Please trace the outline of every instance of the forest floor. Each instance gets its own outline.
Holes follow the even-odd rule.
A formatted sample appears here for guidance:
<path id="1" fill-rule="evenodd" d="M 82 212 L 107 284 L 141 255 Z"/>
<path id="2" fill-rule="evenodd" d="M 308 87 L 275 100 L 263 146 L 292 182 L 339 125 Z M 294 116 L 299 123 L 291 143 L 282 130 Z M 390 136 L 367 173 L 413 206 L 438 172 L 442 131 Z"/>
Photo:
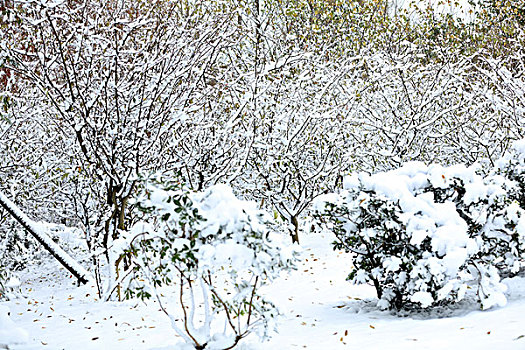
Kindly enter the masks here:
<path id="1" fill-rule="evenodd" d="M 369 286 L 355 286 L 344 280 L 352 267 L 351 256 L 341 252 L 333 251 L 330 243 L 333 238 L 320 235 L 303 236 L 301 259 L 297 270 L 277 280 L 262 292 L 280 307 L 283 316 L 280 321 L 278 334 L 274 333 L 269 341 L 262 344 L 254 334 L 244 340 L 238 349 L 330 349 L 441 349 L 445 348 L 484 349 L 525 349 L 525 278 L 517 277 L 503 281 L 509 286 L 507 306 L 483 311 L 472 301 L 465 301 L 454 307 L 399 316 L 386 311 L 378 311 L 374 306 L 374 289 Z M 29 341 L 24 344 L 7 344 L 7 349 L 75 349 L 153 349 L 158 350 L 179 349 L 182 339 L 173 332 L 168 319 L 154 301 L 99 302 L 93 285 L 77 287 L 65 272 L 50 261 L 43 265 L 33 266 L 21 276 L 21 297 L 0 303 L 0 307 L 8 307 L 15 325 L 29 333 Z"/>

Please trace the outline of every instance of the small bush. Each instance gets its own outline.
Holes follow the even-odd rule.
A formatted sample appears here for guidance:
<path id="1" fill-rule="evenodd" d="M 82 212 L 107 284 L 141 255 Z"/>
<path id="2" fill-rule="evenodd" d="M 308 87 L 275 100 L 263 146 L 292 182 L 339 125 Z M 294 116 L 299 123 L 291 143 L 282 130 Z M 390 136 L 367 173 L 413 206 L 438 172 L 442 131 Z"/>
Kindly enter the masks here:
<path id="1" fill-rule="evenodd" d="M 498 162 L 498 166 L 486 177 L 481 176 L 475 167 L 456 166 L 445 168 L 438 165 L 427 166 L 421 163 L 409 163 L 396 170 L 373 175 L 359 174 L 345 179 L 344 188 L 340 193 L 326 195 L 318 199 L 314 209 L 316 218 L 332 230 L 337 238 L 333 248 L 355 253 L 354 269 L 347 278 L 355 283 L 370 283 L 374 285 L 379 299 L 378 307 L 398 309 L 410 307 L 427 307 L 456 302 L 462 299 L 470 285 L 475 284 L 478 298 L 483 308 L 506 304 L 505 285 L 500 283 L 500 277 L 517 273 L 522 265 L 525 249 L 525 214 L 523 198 L 525 166 L 525 142 L 517 142 L 509 153 Z"/>
<path id="2" fill-rule="evenodd" d="M 295 255 L 285 242 L 286 238 L 271 231 L 271 217 L 257 208 L 256 204 L 237 199 L 226 185 L 216 185 L 201 193 L 191 192 L 180 183 L 159 177 L 153 177 L 143 182 L 143 188 L 134 203 L 142 218 L 131 230 L 115 243 L 116 250 L 122 250 L 121 259 L 127 260 L 129 276 L 125 281 L 125 292 L 128 297 L 156 298 L 165 312 L 171 319 L 175 331 L 198 349 L 210 348 L 225 349 L 234 346 L 251 331 L 257 329 L 264 338 L 278 313 L 274 305 L 259 294 L 258 290 L 282 272 L 292 267 Z M 165 288 L 178 295 L 173 302 L 181 307 L 177 317 L 163 305 L 164 298 L 158 290 Z M 220 323 L 222 331 L 216 332 L 215 323 Z"/>

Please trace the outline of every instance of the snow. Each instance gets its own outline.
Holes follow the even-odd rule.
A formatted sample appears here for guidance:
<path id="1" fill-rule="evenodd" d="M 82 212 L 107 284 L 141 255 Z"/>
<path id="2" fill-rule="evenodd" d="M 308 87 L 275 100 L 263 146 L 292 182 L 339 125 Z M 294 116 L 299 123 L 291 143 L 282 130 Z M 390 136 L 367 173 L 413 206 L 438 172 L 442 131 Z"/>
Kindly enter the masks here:
<path id="1" fill-rule="evenodd" d="M 218 244 L 216 246 L 206 245 L 201 248 L 198 255 L 199 263 L 202 264 L 202 268 L 212 268 L 215 266 L 231 266 L 234 270 L 241 271 L 252 263 L 253 257 L 253 251 L 244 245 L 240 244 L 233 240 L 228 240 L 227 242 Z"/>
<path id="2" fill-rule="evenodd" d="M 19 287 L 21 283 L 19 279 L 13 276 L 14 277 L 11 277 L 5 285 L 6 288 L 15 288 Z"/>
<path id="3" fill-rule="evenodd" d="M 482 179 L 473 167 L 443 165 L 457 160 L 470 164 L 478 160 L 488 167 L 513 138 L 523 136 L 524 86 L 520 30 L 505 31 L 510 40 L 498 43 L 499 34 L 480 22 L 467 22 L 477 0 L 409 0 L 373 1 L 372 7 L 342 2 L 340 9 L 316 5 L 315 22 L 305 32 L 320 33 L 330 40 L 303 32 L 301 24 L 308 24 L 309 7 L 299 0 L 282 9 L 263 2 L 255 14 L 249 2 L 189 2 L 180 8 L 196 14 L 190 18 L 169 9 L 170 1 L 154 2 L 154 9 L 124 1 L 117 7 L 60 0 L 23 1 L 20 10 L 6 15 L 5 36 L 0 49 L 4 106 L 2 114 L 0 190 L 23 202 L 28 214 L 83 227 L 97 281 L 55 241 L 48 224 L 31 220 L 0 192 L 0 203 L 64 265 L 64 269 L 52 259 L 18 273 L 9 270 L 1 284 L 0 319 L 0 348 L 186 349 L 184 331 L 172 330 L 184 311 L 184 324 L 207 349 L 229 346 L 233 338 L 209 329 L 207 302 L 239 301 L 250 294 L 249 282 L 262 286 L 260 296 L 252 289 L 249 312 L 238 308 L 235 323 L 245 317 L 248 330 L 254 300 L 275 300 L 282 312 L 280 332 L 264 345 L 252 334 L 239 347 L 244 349 L 347 348 L 524 348 L 524 276 L 501 281 L 508 271 L 519 273 L 525 255 L 525 210 L 517 179 L 525 173 L 525 140 L 513 144 L 511 155 L 497 163 L 508 178 Z M 327 201 L 351 208 L 339 216 L 348 222 L 327 222 L 328 229 L 358 233 L 353 239 L 365 242 L 357 248 L 334 252 L 332 233 L 302 234 L 299 268 L 288 274 L 279 270 L 296 255 L 284 231 L 300 221 L 301 229 L 310 228 L 309 205 L 319 194 L 338 186 L 345 171 L 390 169 L 409 159 L 443 162 L 430 167 L 413 161 L 390 173 L 354 174 L 343 179 L 343 194 L 326 194 L 313 206 L 321 211 Z M 254 203 L 236 199 L 230 187 L 221 184 L 189 197 L 194 203 L 165 203 L 174 193 L 152 189 L 149 203 L 161 208 L 143 222 L 133 212 L 137 207 L 131 198 L 141 186 L 136 176 L 154 170 L 178 176 L 199 189 L 225 180 Z M 137 271 L 137 281 L 159 287 L 154 301 L 102 302 L 95 290 L 108 289 Z M 205 290 L 189 312 L 205 317 L 188 325 L 183 297 L 185 285 L 201 287 L 202 277 L 219 280 L 213 300 Z M 395 315 L 386 311 L 390 294 L 411 290 L 410 299 L 426 310 Z M 369 281 L 381 275 L 403 289 L 386 289 L 378 302 Z M 372 264 L 376 252 L 383 254 L 371 271 L 355 256 L 363 248 Z M 357 212 L 373 211 L 375 205 L 387 214 L 360 221 Z M 175 262 L 198 266 L 186 279 Z M 17 244 L 17 235 L 0 219 L 0 230 Z M 481 39 L 463 49 L 455 35 Z M 273 210 L 275 222 L 266 223 L 259 207 Z M 0 262 L 19 268 L 24 265 L 0 255 Z M 394 248 L 390 252 L 380 240 L 386 232 Z M 481 307 L 491 311 L 481 312 L 473 294 L 482 294 Z M 120 225 L 108 241 L 108 234 L 117 218 Z M 406 12 L 390 21 L 388 10 Z M 87 284 L 78 288 L 68 271 Z M 449 13 L 468 23 L 451 23 Z M 450 295 L 457 304 L 440 306 Z M 402 45 L 392 49 L 388 37 Z M 413 30 L 402 42 L 403 29 Z M 142 246 L 130 243 L 147 237 Z M 290 15 L 299 19 L 289 27 Z M 60 43 L 67 43 L 65 59 Z M 135 224 L 128 233 L 119 230 Z"/>
<path id="4" fill-rule="evenodd" d="M 203 224 L 202 231 L 204 236 L 216 234 L 219 227 L 224 227 L 225 231 L 232 232 L 238 231 L 245 224 L 244 220 L 255 223 L 259 222 L 253 216 L 259 214 L 257 208 L 256 203 L 237 199 L 233 193 L 232 188 L 224 184 L 220 184 L 212 186 L 202 193 L 197 193 L 192 196 L 192 200 L 196 203 L 200 214 L 208 220 Z M 256 225 L 255 229 L 262 227 Z"/>
<path id="5" fill-rule="evenodd" d="M 28 338 L 28 333 L 24 330 L 16 326 L 9 316 L 10 312 L 8 307 L 0 304 L 0 348 L 4 348 L 8 349 L 7 345 L 12 344 L 18 344 L 27 342 Z"/>
<path id="6" fill-rule="evenodd" d="M 427 292 L 421 292 L 421 291 L 413 294 L 410 299 L 414 302 L 420 303 L 423 308 L 425 308 L 431 305 L 434 301 L 434 300 L 431 294 Z"/>
<path id="7" fill-rule="evenodd" d="M 514 141 L 512 148 L 518 153 L 525 155 L 525 139 L 521 139 L 521 140 Z"/>
<path id="8" fill-rule="evenodd" d="M 388 257 L 383 263 L 384 268 L 385 266 L 386 271 L 394 271 L 392 272 L 398 271 L 402 262 L 402 261 L 400 258 L 396 257 Z"/>
<path id="9" fill-rule="evenodd" d="M 453 308 L 396 316 L 386 311 L 380 311 L 370 302 L 374 297 L 375 290 L 370 285 L 353 285 L 344 280 L 352 268 L 352 255 L 334 251 L 330 243 L 335 238 L 328 234 L 322 235 L 303 236 L 300 268 L 290 274 L 281 276 L 262 292 L 275 301 L 283 313 L 278 330 L 268 342 L 262 343 L 252 334 L 239 346 L 240 350 L 290 349 L 301 348 L 317 350 L 358 348 L 363 349 L 428 349 L 459 348 L 484 350 L 495 349 L 525 349 L 525 330 L 523 326 L 525 311 L 525 277 L 517 277 L 503 281 L 508 288 L 508 304 L 504 307 L 497 307 L 487 311 L 480 311 L 476 304 L 467 299 Z M 156 302 L 150 301 L 146 304 L 139 301 L 101 302 L 97 300 L 94 283 L 77 288 L 52 262 L 43 267 L 34 266 L 35 271 L 29 271 L 20 276 L 23 291 L 21 298 L 0 303 L 4 317 L 0 319 L 0 331 L 9 334 L 10 349 L 84 349 L 189 350 L 181 343 L 181 338 L 174 334 L 168 318 L 160 311 Z M 11 311 L 12 324 L 4 316 L 8 307 Z M 422 293 L 419 297 L 422 302 L 425 297 Z M 25 341 L 24 345 L 14 342 Z"/>

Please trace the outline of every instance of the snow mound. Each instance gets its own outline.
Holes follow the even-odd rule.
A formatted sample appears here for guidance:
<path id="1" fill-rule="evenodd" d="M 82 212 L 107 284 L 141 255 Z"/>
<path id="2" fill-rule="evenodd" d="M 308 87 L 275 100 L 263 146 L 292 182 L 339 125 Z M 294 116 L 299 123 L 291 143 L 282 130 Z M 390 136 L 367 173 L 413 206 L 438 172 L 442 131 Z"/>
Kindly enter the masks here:
<path id="1" fill-rule="evenodd" d="M 0 305 L 0 348 L 5 347 L 11 344 L 20 344 L 27 343 L 29 335 L 26 331 L 16 326 L 9 316 L 10 311 L 8 307 Z"/>

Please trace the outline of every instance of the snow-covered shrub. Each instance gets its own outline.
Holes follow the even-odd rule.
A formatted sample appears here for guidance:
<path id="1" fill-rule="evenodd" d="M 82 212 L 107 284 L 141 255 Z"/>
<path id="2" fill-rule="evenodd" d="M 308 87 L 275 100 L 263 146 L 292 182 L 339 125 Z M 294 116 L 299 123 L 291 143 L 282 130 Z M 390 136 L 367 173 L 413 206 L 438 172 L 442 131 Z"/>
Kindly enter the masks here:
<path id="1" fill-rule="evenodd" d="M 525 143 L 523 140 L 514 143 L 510 150 L 497 162 L 495 167 L 484 177 L 477 175 L 467 179 L 463 178 L 453 178 L 454 185 L 442 190 L 435 200 L 452 200 L 456 205 L 456 210 L 469 226 L 469 235 L 475 239 L 480 249 L 472 263 L 477 266 L 482 265 L 495 267 L 501 275 L 511 275 L 517 273 L 525 256 L 525 203 L 524 199 L 525 181 Z"/>
<path id="2" fill-rule="evenodd" d="M 493 244 L 487 248 L 495 251 L 494 255 L 501 258 L 497 259 L 498 267 L 505 273 L 517 273 L 525 256 L 525 139 L 514 142 L 510 149 L 502 158 L 498 160 L 492 172 L 486 181 L 488 188 L 488 193 L 493 192 L 488 201 L 488 222 L 484 228 L 489 235 L 486 241 Z"/>
<path id="3" fill-rule="evenodd" d="M 520 269 L 521 263 L 525 249 L 525 212 L 519 205 L 515 195 L 516 184 L 497 174 L 491 174 L 481 181 L 469 183 L 459 188 L 465 193 L 456 201 L 457 211 L 468 224 L 470 236 L 476 239 L 479 249 L 475 262 L 493 266 L 498 270 L 500 274 L 507 275 L 517 273 Z"/>
<path id="4" fill-rule="evenodd" d="M 174 330 L 197 349 L 224 349 L 233 347 L 255 327 L 264 338 L 278 313 L 274 305 L 259 295 L 258 290 L 281 272 L 292 268 L 295 255 L 292 248 L 285 243 L 286 237 L 271 231 L 271 217 L 257 208 L 256 203 L 238 200 L 227 185 L 216 185 L 202 192 L 190 192 L 184 185 L 155 176 L 143 182 L 143 187 L 134 202 L 141 219 L 114 244 L 113 252 L 122 252 L 121 261 L 129 266 L 127 275 L 122 282 L 127 297 L 156 298 L 164 312 L 170 317 Z M 172 295 L 172 302 L 180 307 L 178 315 L 168 308 L 168 295 Z"/>
<path id="5" fill-rule="evenodd" d="M 511 242 L 516 233 L 514 229 L 522 215 L 519 207 L 505 199 L 508 183 L 503 177 L 495 175 L 485 179 L 477 173 L 475 167 L 454 166 L 446 168 L 438 165 L 426 165 L 414 162 L 406 164 L 399 169 L 374 175 L 360 174 L 345 178 L 344 190 L 337 194 L 331 194 L 320 197 L 315 206 L 317 219 L 329 225 L 337 237 L 334 247 L 356 253 L 355 268 L 348 277 L 353 283 L 372 283 L 375 287 L 380 300 L 378 306 L 384 308 L 399 308 L 411 306 L 427 307 L 461 300 L 473 280 L 477 283 L 477 294 L 483 308 L 505 304 L 505 286 L 501 283 L 498 269 L 515 268 L 515 264 L 522 257 Z"/>
<path id="6" fill-rule="evenodd" d="M 5 300 L 10 300 L 16 298 L 20 291 L 21 282 L 17 277 L 7 271 L 3 270 L 0 265 L 0 301 Z"/>
<path id="7" fill-rule="evenodd" d="M 28 234 L 13 220 L 8 220 L 5 214 L 5 221 L 2 223 L 6 226 L 0 227 L 0 249 L 3 259 L 2 264 L 7 268 L 14 270 L 23 270 L 30 262 L 41 258 L 42 253 L 37 241 L 35 240 Z"/>

